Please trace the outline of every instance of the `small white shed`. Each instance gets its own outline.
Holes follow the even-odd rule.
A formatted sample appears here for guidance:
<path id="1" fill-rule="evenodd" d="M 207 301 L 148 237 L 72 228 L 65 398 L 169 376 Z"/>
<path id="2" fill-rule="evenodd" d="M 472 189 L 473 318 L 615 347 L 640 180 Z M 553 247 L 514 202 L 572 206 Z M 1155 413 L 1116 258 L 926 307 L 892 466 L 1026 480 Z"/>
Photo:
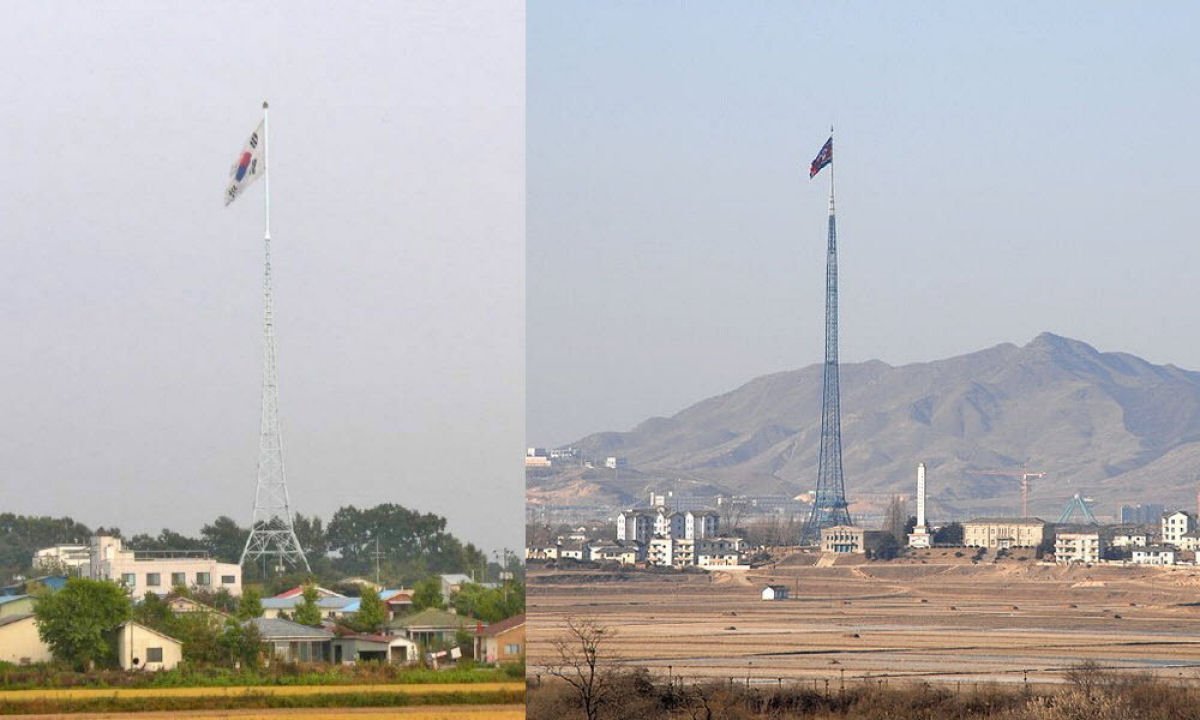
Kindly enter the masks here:
<path id="1" fill-rule="evenodd" d="M 789 598 L 789 588 L 784 585 L 767 585 L 762 591 L 762 600 L 784 600 Z"/>

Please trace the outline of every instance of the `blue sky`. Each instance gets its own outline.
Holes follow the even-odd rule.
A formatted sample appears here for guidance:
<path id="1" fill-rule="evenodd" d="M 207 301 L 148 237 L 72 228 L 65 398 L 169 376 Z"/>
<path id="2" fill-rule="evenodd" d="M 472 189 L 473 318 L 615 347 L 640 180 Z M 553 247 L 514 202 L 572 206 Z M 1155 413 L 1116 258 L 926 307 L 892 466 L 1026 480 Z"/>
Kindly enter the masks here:
<path id="1" fill-rule="evenodd" d="M 536 444 L 561 444 L 597 430 L 626 429 L 650 415 L 664 415 L 765 373 L 817 363 L 822 355 L 824 233 L 828 178 L 807 179 L 807 164 L 836 124 L 843 360 L 926 361 L 1004 342 L 1023 344 L 1044 329 L 1160 362 L 1200 369 L 1200 339 L 1194 331 L 1200 304 L 1197 189 L 1200 55 L 1192 33 L 1200 14 L 1191 4 L 1037 3 L 597 3 L 537 1 L 527 8 L 527 438 Z"/>

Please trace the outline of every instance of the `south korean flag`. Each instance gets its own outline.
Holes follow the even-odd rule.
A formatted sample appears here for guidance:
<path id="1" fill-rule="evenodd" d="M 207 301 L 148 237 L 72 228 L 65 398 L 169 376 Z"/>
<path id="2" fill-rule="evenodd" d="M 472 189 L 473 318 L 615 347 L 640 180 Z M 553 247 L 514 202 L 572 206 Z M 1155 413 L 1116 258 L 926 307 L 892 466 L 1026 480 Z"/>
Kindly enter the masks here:
<path id="1" fill-rule="evenodd" d="M 244 189 L 266 171 L 264 123 L 260 123 L 245 144 L 236 161 L 231 168 L 229 181 L 225 193 L 225 205 L 229 204 L 239 197 Z"/>

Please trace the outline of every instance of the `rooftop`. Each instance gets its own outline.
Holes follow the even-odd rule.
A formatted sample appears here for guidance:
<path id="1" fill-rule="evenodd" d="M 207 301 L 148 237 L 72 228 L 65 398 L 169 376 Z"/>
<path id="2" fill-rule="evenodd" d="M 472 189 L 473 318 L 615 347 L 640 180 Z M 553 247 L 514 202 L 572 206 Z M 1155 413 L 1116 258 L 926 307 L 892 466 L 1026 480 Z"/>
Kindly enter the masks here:
<path id="1" fill-rule="evenodd" d="M 477 631 L 476 635 L 482 637 L 487 637 L 496 636 L 506 631 L 525 625 L 525 614 L 521 613 L 512 617 L 496 622 Z"/>

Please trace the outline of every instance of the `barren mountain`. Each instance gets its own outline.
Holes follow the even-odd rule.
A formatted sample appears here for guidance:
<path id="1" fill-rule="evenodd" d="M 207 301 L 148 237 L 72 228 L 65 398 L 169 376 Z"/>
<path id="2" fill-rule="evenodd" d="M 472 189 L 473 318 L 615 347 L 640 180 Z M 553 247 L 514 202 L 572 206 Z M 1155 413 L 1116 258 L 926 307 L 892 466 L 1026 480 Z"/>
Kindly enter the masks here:
<path id="1" fill-rule="evenodd" d="M 923 460 L 929 468 L 931 513 L 1019 512 L 1018 480 L 976 471 L 1019 469 L 1023 463 L 1049 475 L 1033 485 L 1030 512 L 1053 520 L 1074 492 L 1095 498 L 1097 514 L 1115 514 L 1120 503 L 1155 502 L 1194 508 L 1200 467 L 1200 373 L 1153 364 L 1125 353 L 1102 353 L 1084 343 L 1044 332 L 1022 348 L 1009 343 L 945 360 L 894 367 L 878 361 L 841 366 L 844 463 L 847 493 L 853 503 L 856 494 L 913 493 L 915 463 Z M 702 401 L 669 418 L 651 418 L 630 431 L 593 434 L 575 444 L 590 456 L 622 455 L 641 473 L 689 479 L 740 492 L 796 493 L 812 489 L 816 475 L 822 381 L 820 364 L 761 377 L 731 392 Z M 542 481 L 531 478 L 531 492 Z"/>

